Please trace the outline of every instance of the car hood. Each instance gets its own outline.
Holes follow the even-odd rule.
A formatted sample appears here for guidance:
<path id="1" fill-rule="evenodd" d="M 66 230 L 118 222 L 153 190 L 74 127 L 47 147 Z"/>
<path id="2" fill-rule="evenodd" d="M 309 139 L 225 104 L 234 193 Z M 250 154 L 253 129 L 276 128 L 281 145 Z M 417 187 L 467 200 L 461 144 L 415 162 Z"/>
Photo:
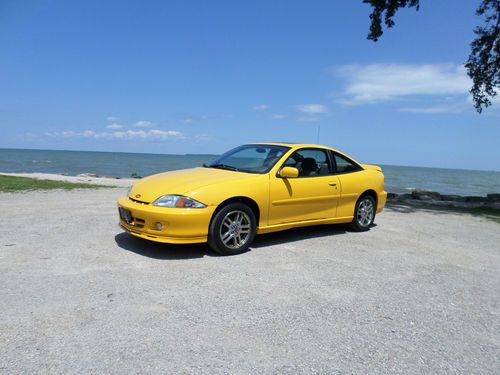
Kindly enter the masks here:
<path id="1" fill-rule="evenodd" d="M 257 175 L 248 173 L 212 168 L 200 168 L 187 169 L 162 173 L 149 176 L 137 181 L 132 188 L 129 197 L 144 202 L 150 203 L 163 195 L 169 194 L 182 195 L 186 195 L 196 199 L 196 190 L 207 185 L 219 184 L 221 189 L 228 181 L 254 179 Z"/>

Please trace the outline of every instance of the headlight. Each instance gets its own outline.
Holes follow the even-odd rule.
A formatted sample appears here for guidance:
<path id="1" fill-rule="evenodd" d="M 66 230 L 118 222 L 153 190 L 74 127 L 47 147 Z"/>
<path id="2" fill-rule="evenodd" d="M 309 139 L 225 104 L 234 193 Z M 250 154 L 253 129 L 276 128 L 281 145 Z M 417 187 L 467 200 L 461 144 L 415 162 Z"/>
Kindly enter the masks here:
<path id="1" fill-rule="evenodd" d="M 203 208 L 207 207 L 207 206 L 193 199 L 184 196 L 174 195 L 165 195 L 160 197 L 152 203 L 155 206 L 174 208 Z"/>

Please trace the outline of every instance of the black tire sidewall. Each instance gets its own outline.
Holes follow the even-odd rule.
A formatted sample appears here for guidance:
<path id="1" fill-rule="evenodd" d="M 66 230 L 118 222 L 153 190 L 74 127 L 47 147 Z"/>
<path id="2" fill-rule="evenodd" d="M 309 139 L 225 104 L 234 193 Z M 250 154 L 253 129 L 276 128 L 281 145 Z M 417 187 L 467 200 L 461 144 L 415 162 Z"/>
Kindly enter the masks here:
<path id="1" fill-rule="evenodd" d="M 249 246 L 253 242 L 256 232 L 256 219 L 252 210 L 245 203 L 233 202 L 235 203 L 230 203 L 224 206 L 216 212 L 211 223 L 209 228 L 208 243 L 212 249 L 222 255 L 233 255 L 240 254 L 247 251 Z M 227 213 L 236 210 L 243 211 L 249 216 L 251 225 L 249 237 L 244 245 L 240 248 L 236 249 L 232 249 L 226 246 L 222 241 L 219 234 L 222 222 Z"/>

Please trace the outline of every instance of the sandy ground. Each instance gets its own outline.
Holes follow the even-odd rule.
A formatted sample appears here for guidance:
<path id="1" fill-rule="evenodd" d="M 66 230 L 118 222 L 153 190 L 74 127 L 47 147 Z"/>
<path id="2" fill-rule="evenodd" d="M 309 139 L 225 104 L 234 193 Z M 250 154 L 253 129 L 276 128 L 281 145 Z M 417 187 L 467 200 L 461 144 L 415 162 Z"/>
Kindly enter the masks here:
<path id="1" fill-rule="evenodd" d="M 0 210 L 3 223 L 0 228 L 0 373 L 185 373 L 244 374 L 274 373 L 365 374 L 499 374 L 500 367 L 500 224 L 467 214 L 388 209 L 376 218 L 377 226 L 365 233 L 350 233 L 342 226 L 314 227 L 260 236 L 247 254 L 231 257 L 218 257 L 203 246 L 171 246 L 152 243 L 129 236 L 118 228 L 115 201 L 126 188 L 0 194 Z"/>

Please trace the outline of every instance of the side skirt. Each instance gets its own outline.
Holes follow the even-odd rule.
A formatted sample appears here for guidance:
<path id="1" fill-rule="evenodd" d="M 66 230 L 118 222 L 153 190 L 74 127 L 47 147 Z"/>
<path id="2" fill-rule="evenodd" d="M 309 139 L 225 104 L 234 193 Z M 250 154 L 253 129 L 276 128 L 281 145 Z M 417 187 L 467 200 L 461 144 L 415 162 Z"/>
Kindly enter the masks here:
<path id="1" fill-rule="evenodd" d="M 274 232 L 299 227 L 300 227 L 329 224 L 349 223 L 353 221 L 353 216 L 348 217 L 332 218 L 323 219 L 307 220 L 295 222 L 279 224 L 269 226 L 259 227 L 257 229 L 257 234 L 262 234 Z"/>

